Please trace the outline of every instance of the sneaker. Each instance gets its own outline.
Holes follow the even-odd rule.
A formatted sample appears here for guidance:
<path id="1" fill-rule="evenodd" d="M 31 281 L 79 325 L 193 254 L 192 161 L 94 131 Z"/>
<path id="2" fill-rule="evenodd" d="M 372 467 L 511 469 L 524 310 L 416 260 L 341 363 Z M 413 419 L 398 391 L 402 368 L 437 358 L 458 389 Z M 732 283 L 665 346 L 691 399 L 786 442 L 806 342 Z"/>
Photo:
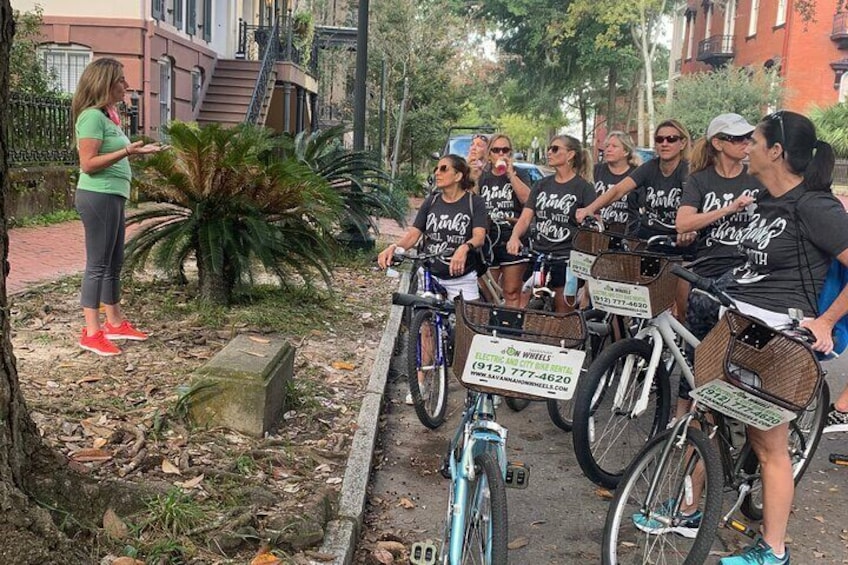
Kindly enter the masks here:
<path id="1" fill-rule="evenodd" d="M 719 560 L 719 565 L 789 565 L 790 561 L 790 553 L 788 547 L 785 550 L 785 554 L 781 557 L 777 557 L 770 546 L 761 538 L 757 538 L 754 544 L 745 549 L 740 555 L 726 557 Z"/>
<path id="2" fill-rule="evenodd" d="M 121 350 L 107 338 L 103 330 L 100 330 L 91 336 L 87 336 L 87 328 L 82 329 L 82 336 L 79 342 L 80 347 L 87 350 L 102 356 L 115 356 L 121 354 Z"/>
<path id="3" fill-rule="evenodd" d="M 113 340 L 121 339 L 139 341 L 143 341 L 147 339 L 148 335 L 136 329 L 125 319 L 119 326 L 114 326 L 107 322 L 104 324 L 104 333 L 107 338 Z"/>
<path id="4" fill-rule="evenodd" d="M 632 520 L 636 528 L 646 533 L 654 535 L 658 535 L 672 532 L 693 540 L 696 537 L 702 515 L 699 509 L 690 515 L 680 514 L 668 524 L 645 515 L 640 512 L 632 514 Z M 665 517 L 669 515 L 674 504 L 674 500 L 670 499 L 663 503 L 655 514 Z"/>
<path id="5" fill-rule="evenodd" d="M 836 409 L 834 405 L 831 404 L 828 412 L 826 424 L 822 433 L 843 432 L 848 431 L 848 412 L 842 412 Z"/>

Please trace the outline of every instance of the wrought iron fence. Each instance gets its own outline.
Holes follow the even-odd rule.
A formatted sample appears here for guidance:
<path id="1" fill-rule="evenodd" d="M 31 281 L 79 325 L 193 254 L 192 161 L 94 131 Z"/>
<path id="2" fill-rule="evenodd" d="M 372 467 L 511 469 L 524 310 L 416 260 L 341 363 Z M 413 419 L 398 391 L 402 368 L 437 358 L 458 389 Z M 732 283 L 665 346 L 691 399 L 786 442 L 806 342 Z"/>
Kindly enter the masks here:
<path id="1" fill-rule="evenodd" d="M 280 46 L 279 37 L 279 27 L 277 22 L 270 30 L 270 32 L 263 45 L 260 74 L 257 79 L 244 123 L 257 124 L 263 103 L 264 104 L 267 91 L 269 76 L 277 58 Z"/>
<path id="2" fill-rule="evenodd" d="M 73 126 L 71 112 L 71 98 L 61 95 L 36 95 L 11 92 L 9 99 L 8 122 L 5 124 L 9 149 L 9 157 L 11 166 L 29 166 L 51 164 L 75 164 L 79 160 L 73 141 Z M 121 104 L 118 109 L 122 119 L 122 128 L 129 137 L 138 134 L 138 108 Z"/>
<path id="3" fill-rule="evenodd" d="M 733 54 L 734 50 L 733 42 L 734 38 L 732 35 L 715 35 L 699 42 L 698 51 L 699 56 L 706 56 L 718 54 Z"/>
<path id="4" fill-rule="evenodd" d="M 848 159 L 836 159 L 833 175 L 833 184 L 844 188 L 848 188 Z"/>
<path id="5" fill-rule="evenodd" d="M 292 62 L 308 69 L 313 75 L 317 75 L 317 59 L 316 55 L 317 45 L 313 39 L 313 45 L 305 46 L 301 49 L 296 46 L 292 15 L 290 11 L 278 19 L 273 26 L 267 25 L 255 25 L 249 24 L 240 18 L 238 35 L 239 40 L 236 58 L 251 60 L 261 60 L 265 46 L 271 37 L 273 28 L 279 28 L 276 62 Z"/>

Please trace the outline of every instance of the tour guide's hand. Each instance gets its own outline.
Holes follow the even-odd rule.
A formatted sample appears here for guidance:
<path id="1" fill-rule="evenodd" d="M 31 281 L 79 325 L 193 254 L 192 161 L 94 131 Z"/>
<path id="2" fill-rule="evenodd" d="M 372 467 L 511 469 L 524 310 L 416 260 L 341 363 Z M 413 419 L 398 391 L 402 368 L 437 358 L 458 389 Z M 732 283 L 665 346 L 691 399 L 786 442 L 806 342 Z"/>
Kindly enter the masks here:
<path id="1" fill-rule="evenodd" d="M 582 224 L 583 220 L 590 215 L 587 208 L 578 208 L 575 213 L 575 218 L 578 225 Z"/>
<path id="2" fill-rule="evenodd" d="M 521 249 L 521 243 L 519 239 L 512 237 L 508 240 L 506 247 L 508 253 L 513 255 L 517 255 Z"/>
<path id="3" fill-rule="evenodd" d="M 463 274 L 469 249 L 467 245 L 463 244 L 452 255 L 449 267 L 449 272 L 451 276 L 458 276 Z"/>
<path id="4" fill-rule="evenodd" d="M 693 231 L 691 232 L 687 232 L 677 235 L 677 242 L 678 246 L 687 246 L 693 242 L 697 236 L 697 232 Z"/>
<path id="5" fill-rule="evenodd" d="M 735 213 L 743 211 L 748 206 L 754 202 L 754 197 L 747 195 L 740 195 L 728 207 L 729 213 Z"/>
<path id="6" fill-rule="evenodd" d="M 377 259 L 379 267 L 384 270 L 389 266 L 393 256 L 394 252 L 397 247 L 395 244 L 391 244 L 378 255 Z"/>
<path id="7" fill-rule="evenodd" d="M 833 324 L 821 317 L 809 320 L 804 320 L 800 323 L 801 327 L 805 327 L 812 332 L 816 339 L 812 346 L 813 350 L 821 353 L 828 354 L 832 351 L 834 345 L 832 337 Z"/>
<path id="8" fill-rule="evenodd" d="M 168 146 L 164 146 L 159 143 L 155 143 L 145 144 L 144 141 L 136 141 L 125 147 L 127 156 L 137 154 L 146 154 L 157 153 L 170 147 Z"/>

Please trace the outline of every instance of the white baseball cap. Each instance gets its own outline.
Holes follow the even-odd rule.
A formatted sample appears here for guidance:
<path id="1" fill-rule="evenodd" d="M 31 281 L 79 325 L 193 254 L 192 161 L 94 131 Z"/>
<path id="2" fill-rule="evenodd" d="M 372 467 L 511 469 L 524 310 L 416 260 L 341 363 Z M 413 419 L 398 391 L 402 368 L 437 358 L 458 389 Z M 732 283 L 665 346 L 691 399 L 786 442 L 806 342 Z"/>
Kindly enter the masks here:
<path id="1" fill-rule="evenodd" d="M 707 130 L 707 139 L 711 139 L 718 134 L 725 134 L 731 136 L 742 136 L 750 134 L 755 130 L 755 127 L 749 123 L 740 115 L 733 113 L 726 113 L 717 116 L 711 121 Z"/>

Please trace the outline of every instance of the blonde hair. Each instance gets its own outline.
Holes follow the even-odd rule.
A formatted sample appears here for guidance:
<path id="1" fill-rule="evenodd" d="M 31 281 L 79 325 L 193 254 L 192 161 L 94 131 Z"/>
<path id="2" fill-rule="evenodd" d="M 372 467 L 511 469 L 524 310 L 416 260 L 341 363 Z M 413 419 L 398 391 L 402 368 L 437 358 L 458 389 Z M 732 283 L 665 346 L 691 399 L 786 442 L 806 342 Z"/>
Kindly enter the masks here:
<path id="1" fill-rule="evenodd" d="M 510 149 L 511 154 L 514 150 L 513 143 L 508 135 L 500 133 L 490 136 L 488 144 L 486 150 L 486 160 L 492 159 L 492 155 L 491 150 L 495 142 L 501 139 L 505 139 L 509 143 Z M 499 155 L 495 159 L 499 158 L 503 155 Z"/>
<path id="2" fill-rule="evenodd" d="M 626 152 L 628 165 L 632 167 L 637 167 L 642 164 L 641 158 L 639 156 L 635 151 L 635 145 L 630 135 L 621 130 L 616 130 L 608 133 L 605 142 L 614 137 L 620 141 Z"/>
<path id="3" fill-rule="evenodd" d="M 78 82 L 71 105 L 72 119 L 75 123 L 80 114 L 85 110 L 91 108 L 104 108 L 111 103 L 110 94 L 113 85 L 119 81 L 123 75 L 123 64 L 113 58 L 105 57 L 94 61 L 85 68 Z"/>
<path id="4" fill-rule="evenodd" d="M 696 141 L 692 149 L 689 170 L 689 175 L 706 169 L 715 165 L 718 155 L 717 151 L 710 140 L 703 136 Z"/>
<path id="5" fill-rule="evenodd" d="M 688 161 L 690 157 L 691 147 L 691 136 L 687 129 L 676 119 L 668 119 L 663 121 L 658 125 L 656 127 L 654 131 L 654 136 L 658 135 L 659 130 L 664 127 L 670 127 L 676 129 L 679 133 L 686 141 L 685 145 L 681 152 L 681 159 Z"/>
<path id="6" fill-rule="evenodd" d="M 574 151 L 575 155 L 573 159 L 569 164 L 576 174 L 590 183 L 594 183 L 593 168 L 593 161 L 590 151 L 586 148 L 584 148 L 581 142 L 575 138 L 569 135 L 558 135 L 551 138 L 549 145 L 555 140 L 561 140 L 568 150 Z"/>

